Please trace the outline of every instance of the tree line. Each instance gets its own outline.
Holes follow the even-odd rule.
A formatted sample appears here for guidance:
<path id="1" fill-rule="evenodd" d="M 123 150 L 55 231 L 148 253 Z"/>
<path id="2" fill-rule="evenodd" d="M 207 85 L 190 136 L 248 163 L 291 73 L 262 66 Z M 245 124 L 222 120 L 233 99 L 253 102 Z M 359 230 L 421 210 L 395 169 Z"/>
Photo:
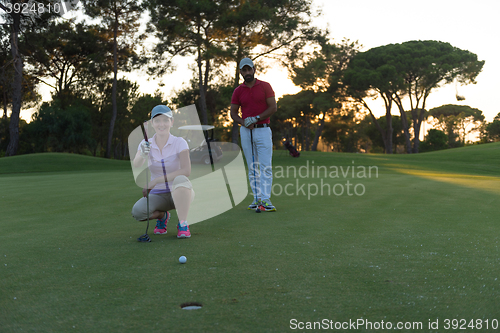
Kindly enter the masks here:
<path id="1" fill-rule="evenodd" d="M 446 147 L 463 146 L 470 131 L 479 131 L 482 142 L 499 140 L 497 118 L 490 124 L 485 123 L 481 111 L 469 107 L 449 105 L 426 111 L 425 101 L 432 91 L 452 82 L 467 84 L 474 83 L 484 64 L 475 54 L 438 41 L 416 41 L 387 45 L 361 52 L 358 42 L 330 40 L 328 30 L 317 29 L 312 23 L 316 17 L 310 0 L 202 0 L 192 1 L 170 0 L 84 0 L 82 4 L 85 20 L 67 19 L 53 12 L 41 11 L 16 12 L 8 9 L 26 0 L 6 0 L 0 6 L 3 23 L 1 31 L 0 78 L 3 114 L 0 124 L 0 154 L 8 156 L 24 153 L 63 151 L 118 158 L 127 158 L 127 136 L 148 114 L 152 107 L 161 103 L 177 108 L 196 103 L 202 124 L 215 124 L 221 140 L 238 142 L 237 126 L 229 121 L 228 112 L 232 92 L 240 83 L 238 61 L 246 55 L 256 61 L 257 67 L 267 58 L 287 68 L 294 83 L 302 89 L 298 94 L 284 96 L 278 100 L 278 111 L 273 118 L 275 146 L 280 148 L 282 139 L 290 140 L 302 150 L 317 150 L 320 143 L 336 151 L 366 151 L 392 153 L 402 147 L 407 154 L 445 146 L 428 143 L 418 141 L 422 123 L 431 115 L 439 132 L 446 136 Z M 190 83 L 168 99 L 158 91 L 140 95 L 137 83 L 118 77 L 137 69 L 153 77 L 162 77 L 175 71 L 175 61 L 181 57 L 194 58 Z M 384 100 L 386 116 L 376 118 L 366 101 L 376 96 Z M 37 89 L 42 83 L 52 88 L 52 100 L 39 105 Z M 20 110 L 34 106 L 38 108 L 29 124 L 19 118 Z M 45 9 L 52 0 L 34 1 Z M 400 112 L 399 117 L 391 114 L 394 104 Z"/>

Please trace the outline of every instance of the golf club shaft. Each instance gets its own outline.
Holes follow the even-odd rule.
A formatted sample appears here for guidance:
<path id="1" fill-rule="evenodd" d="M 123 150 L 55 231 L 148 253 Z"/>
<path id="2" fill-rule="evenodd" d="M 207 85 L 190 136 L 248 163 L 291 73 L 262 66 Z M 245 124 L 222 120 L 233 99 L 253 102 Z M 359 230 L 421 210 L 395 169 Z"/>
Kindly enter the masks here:
<path id="1" fill-rule="evenodd" d="M 145 234 L 147 235 L 149 227 L 149 216 L 150 212 L 149 205 L 149 172 L 148 174 L 149 166 L 149 160 L 145 162 L 147 162 L 146 171 L 146 189 L 147 209 L 147 225 Z M 146 130 L 144 124 L 141 124 L 141 128 L 143 133 L 144 138 L 147 144 L 148 143 L 149 143 Z M 145 122 L 145 123 L 147 127 L 147 122 Z"/>
<path id="2" fill-rule="evenodd" d="M 253 138 L 253 129 L 250 129 L 251 138 L 252 156 L 252 165 L 254 176 L 254 197 L 256 204 L 258 203 L 257 194 L 257 184 L 256 180 L 255 163 L 254 151 Z M 258 207 L 257 208 L 258 210 Z"/>
<path id="3" fill-rule="evenodd" d="M 148 232 L 149 224 L 149 216 L 150 212 L 149 203 L 149 180 L 148 169 L 150 168 L 147 168 L 146 171 L 146 190 L 147 208 L 147 225 L 145 234 L 149 233 Z"/>

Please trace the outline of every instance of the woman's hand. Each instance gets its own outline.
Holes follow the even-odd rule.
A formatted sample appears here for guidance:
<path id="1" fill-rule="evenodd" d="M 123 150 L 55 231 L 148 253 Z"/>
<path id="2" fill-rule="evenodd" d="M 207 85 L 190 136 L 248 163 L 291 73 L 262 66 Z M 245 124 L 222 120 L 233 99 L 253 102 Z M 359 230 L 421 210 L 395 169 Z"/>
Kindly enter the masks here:
<path id="1" fill-rule="evenodd" d="M 143 141 L 140 145 L 140 150 L 141 156 L 145 159 L 147 159 L 149 155 L 150 151 L 150 143 L 146 141 Z"/>
<path id="2" fill-rule="evenodd" d="M 147 197 L 148 193 L 152 190 L 150 189 L 143 188 L 142 193 L 143 193 L 143 197 Z"/>

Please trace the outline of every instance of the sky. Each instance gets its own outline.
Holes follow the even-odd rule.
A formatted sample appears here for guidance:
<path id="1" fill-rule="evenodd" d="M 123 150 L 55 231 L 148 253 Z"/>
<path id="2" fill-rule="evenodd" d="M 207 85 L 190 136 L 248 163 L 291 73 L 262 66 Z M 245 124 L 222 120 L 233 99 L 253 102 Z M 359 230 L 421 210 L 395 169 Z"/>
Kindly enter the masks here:
<path id="1" fill-rule="evenodd" d="M 497 58 L 500 53 L 500 44 L 498 37 L 500 26 L 497 16 L 500 11 L 500 1 L 496 0 L 432 0 L 409 1 L 383 0 L 374 1 L 366 0 L 313 0 L 313 8 L 321 8 L 323 13 L 321 17 L 313 21 L 316 26 L 324 28 L 328 27 L 333 41 L 339 42 L 344 38 L 358 42 L 363 46 L 362 51 L 379 46 L 413 40 L 435 40 L 449 43 L 454 46 L 477 54 L 479 60 L 485 60 L 485 64 L 474 85 L 458 86 L 453 83 L 432 92 L 426 103 L 426 109 L 448 104 L 468 105 L 482 111 L 487 121 L 491 122 L 500 111 L 500 107 L 494 98 L 500 90 L 500 63 Z M 275 91 L 277 99 L 285 94 L 294 94 L 301 90 L 290 81 L 287 70 L 274 66 L 265 73 L 257 73 L 256 77 L 270 83 Z M 193 60 L 178 58 L 174 61 L 179 69 L 161 80 L 165 85 L 159 90 L 167 97 L 187 83 L 192 75 L 188 67 Z M 158 80 L 148 80 L 145 75 L 140 74 L 127 77 L 138 82 L 142 93 L 153 93 L 158 87 Z M 377 117 L 386 114 L 381 98 L 367 102 Z M 25 111 L 20 115 L 28 121 L 31 112 Z M 456 101 L 456 93 L 465 97 L 465 101 Z M 43 95 L 47 96 L 47 88 L 42 88 Z M 400 114 L 395 107 L 392 114 Z"/>

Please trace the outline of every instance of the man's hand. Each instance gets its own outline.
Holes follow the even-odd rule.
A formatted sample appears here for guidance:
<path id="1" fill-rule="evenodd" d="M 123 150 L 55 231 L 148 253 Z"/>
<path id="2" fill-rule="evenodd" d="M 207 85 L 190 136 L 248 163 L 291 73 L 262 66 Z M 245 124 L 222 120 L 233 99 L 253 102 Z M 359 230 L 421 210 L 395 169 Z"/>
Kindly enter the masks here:
<path id="1" fill-rule="evenodd" d="M 141 156 L 146 159 L 148 157 L 150 150 L 150 143 L 145 141 L 143 141 L 140 146 L 141 152 Z"/>
<path id="2" fill-rule="evenodd" d="M 245 118 L 244 122 L 244 126 L 248 128 L 251 125 L 257 123 L 257 121 L 258 121 L 256 117 L 247 117 L 249 118 Z"/>

